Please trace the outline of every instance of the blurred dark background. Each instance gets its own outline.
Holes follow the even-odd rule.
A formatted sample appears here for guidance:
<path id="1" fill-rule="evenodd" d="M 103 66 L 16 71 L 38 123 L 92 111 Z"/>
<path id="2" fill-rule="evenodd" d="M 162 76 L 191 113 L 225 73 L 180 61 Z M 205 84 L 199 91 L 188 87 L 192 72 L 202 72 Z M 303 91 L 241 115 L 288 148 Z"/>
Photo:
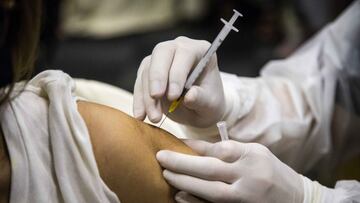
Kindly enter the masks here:
<path id="1" fill-rule="evenodd" d="M 188 0 L 66 0 L 62 1 L 54 0 L 47 0 L 44 9 L 44 19 L 40 53 L 36 73 L 46 69 L 61 69 L 73 77 L 99 80 L 132 91 L 138 67 L 142 59 L 151 53 L 155 45 L 160 42 L 181 36 L 212 41 L 223 26 L 219 19 L 223 18 L 227 20 L 232 16 L 234 7 L 245 16 L 237 21 L 235 25 L 240 31 L 231 33 L 218 51 L 219 66 L 222 71 L 234 73 L 243 76 L 257 76 L 262 66 L 269 60 L 287 57 L 303 42 L 332 20 L 349 4 L 352 0 L 288 0 Z"/>

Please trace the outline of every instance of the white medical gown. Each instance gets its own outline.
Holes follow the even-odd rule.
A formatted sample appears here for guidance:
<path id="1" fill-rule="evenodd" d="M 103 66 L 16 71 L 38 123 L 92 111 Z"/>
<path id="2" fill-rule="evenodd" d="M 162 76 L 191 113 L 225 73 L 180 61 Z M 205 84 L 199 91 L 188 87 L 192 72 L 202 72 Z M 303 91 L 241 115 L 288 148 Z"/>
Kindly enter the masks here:
<path id="1" fill-rule="evenodd" d="M 81 116 L 77 110 L 76 98 L 73 94 L 75 87 L 73 80 L 66 74 L 60 71 L 46 71 L 39 74 L 27 84 L 24 91 L 10 101 L 3 104 L 0 108 L 1 125 L 11 160 L 11 188 L 10 203 L 29 202 L 46 203 L 57 202 L 82 203 L 80 202 L 119 203 L 118 198 L 105 184 L 100 177 L 87 128 Z M 18 85 L 12 95 L 17 95 L 22 88 Z"/>
<path id="2" fill-rule="evenodd" d="M 283 161 L 299 172 L 318 171 L 318 175 L 322 176 L 327 173 L 332 175 L 337 164 L 360 155 L 360 0 L 354 2 L 341 16 L 327 26 L 292 55 L 286 59 L 271 61 L 263 68 L 259 77 L 255 78 L 247 78 L 225 73 L 222 74 L 227 106 L 225 118 L 229 127 L 229 134 L 232 139 L 244 142 L 259 142 L 267 146 Z M 360 201 L 360 183 L 356 181 L 341 181 L 336 184 L 337 192 L 341 197 L 332 199 L 341 201 L 352 200 Z M 186 127 L 185 133 L 190 134 L 194 137 L 208 139 L 215 133 L 214 129 L 202 129 Z"/>

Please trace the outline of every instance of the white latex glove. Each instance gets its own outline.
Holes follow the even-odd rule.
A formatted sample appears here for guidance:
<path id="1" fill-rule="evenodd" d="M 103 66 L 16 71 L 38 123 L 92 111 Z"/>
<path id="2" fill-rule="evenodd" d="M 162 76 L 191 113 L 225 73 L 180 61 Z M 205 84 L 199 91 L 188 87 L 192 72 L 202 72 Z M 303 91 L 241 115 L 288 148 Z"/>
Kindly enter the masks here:
<path id="1" fill-rule="evenodd" d="M 139 68 L 134 89 L 134 102 L 133 109 L 135 118 L 142 120 L 147 116 L 153 122 L 158 122 L 162 119 L 162 114 L 167 112 L 170 102 L 179 98 L 183 90 L 188 76 L 200 60 L 210 46 L 210 42 L 199 40 L 195 40 L 184 37 L 179 37 L 174 40 L 159 43 L 154 49 L 151 55 L 143 59 Z M 207 127 L 214 124 L 223 117 L 225 109 L 223 88 L 217 63 L 216 54 L 211 59 L 208 65 L 197 80 L 195 85 L 189 90 L 185 96 L 183 103 L 173 113 L 169 114 L 170 118 L 178 122 L 198 127 Z"/>
<path id="2" fill-rule="evenodd" d="M 190 196 L 185 193 L 178 193 L 175 199 L 179 202 L 202 202 L 194 196 L 196 196 L 212 202 L 254 202 L 301 203 L 303 200 L 303 189 L 302 176 L 297 173 L 278 159 L 263 145 L 252 143 L 247 144 L 234 141 L 229 141 L 219 142 L 214 144 L 202 141 L 194 140 L 186 140 L 185 143 L 202 156 L 195 156 L 178 153 L 165 150 L 158 152 L 156 156 L 161 165 L 165 168 L 163 175 L 168 183 L 181 190 L 194 195 Z"/>

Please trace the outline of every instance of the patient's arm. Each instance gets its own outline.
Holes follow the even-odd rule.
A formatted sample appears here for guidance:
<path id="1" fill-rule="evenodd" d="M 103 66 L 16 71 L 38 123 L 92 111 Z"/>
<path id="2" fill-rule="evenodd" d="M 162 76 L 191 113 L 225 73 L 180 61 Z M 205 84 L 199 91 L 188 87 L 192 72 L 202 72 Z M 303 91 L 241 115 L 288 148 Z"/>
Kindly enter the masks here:
<path id="1" fill-rule="evenodd" d="M 169 186 L 162 177 L 162 171 L 155 157 L 156 152 L 162 149 L 169 149 L 176 151 L 191 154 L 195 154 L 185 144 L 167 132 L 139 121 L 115 109 L 101 105 L 87 102 L 78 102 L 78 109 L 84 120 L 88 128 L 93 147 L 96 160 L 102 178 L 109 188 L 117 194 L 122 203 L 136 203 L 155 202 L 159 203 L 166 202 L 173 202 L 174 193 L 174 189 Z"/>

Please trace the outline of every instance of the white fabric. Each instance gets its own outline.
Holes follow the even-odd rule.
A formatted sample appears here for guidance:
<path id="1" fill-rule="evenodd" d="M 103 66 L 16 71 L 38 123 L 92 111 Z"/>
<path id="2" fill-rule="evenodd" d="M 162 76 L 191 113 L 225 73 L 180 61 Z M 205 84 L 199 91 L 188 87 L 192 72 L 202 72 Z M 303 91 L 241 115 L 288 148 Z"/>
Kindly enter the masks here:
<path id="1" fill-rule="evenodd" d="M 129 115 L 129 116 L 133 116 L 132 112 L 133 108 L 133 95 L 125 90 L 119 88 L 115 86 L 97 81 L 84 79 L 75 79 L 76 87 L 75 94 L 79 97 L 83 98 L 89 101 L 105 105 L 119 110 Z M 171 133 L 179 138 L 188 138 L 190 137 L 186 134 L 181 125 L 175 122 L 170 119 L 166 119 L 162 124 L 161 128 Z M 152 123 L 148 120 L 150 119 L 145 119 L 146 123 L 156 126 L 160 125 Z"/>
<path id="2" fill-rule="evenodd" d="M 328 188 L 320 184 L 316 181 L 312 181 L 306 177 L 302 176 L 303 181 L 304 195 L 303 203 L 310 203 L 314 202 L 325 203 L 336 203 L 340 202 L 343 203 L 352 202 L 356 202 L 356 203 L 360 202 L 360 185 L 358 181 L 338 181 L 336 184 L 334 189 Z"/>
<path id="3" fill-rule="evenodd" d="M 75 86 L 73 80 L 66 74 L 60 71 L 46 71 L 41 73 L 29 82 L 24 91 L 11 101 L 2 105 L 0 110 L 1 124 L 10 156 L 12 170 L 10 202 L 16 203 L 21 202 L 110 202 L 119 202 L 117 196 L 105 185 L 100 176 L 93 153 L 92 147 L 86 125 L 77 110 L 76 98 L 74 94 Z M 17 94 L 20 88 L 12 94 Z"/>
<path id="4" fill-rule="evenodd" d="M 359 153 L 359 143 L 358 130 L 353 130 L 352 136 L 347 133 L 352 130 L 336 132 L 331 132 L 336 126 L 332 126 L 333 114 L 335 110 L 335 96 L 338 88 L 337 84 L 342 78 L 344 73 L 349 74 L 349 78 L 354 75 L 359 76 L 360 44 L 360 1 L 355 1 L 340 17 L 330 24 L 289 58 L 270 62 L 263 69 L 260 77 L 254 79 L 237 77 L 238 76 L 222 73 L 225 96 L 227 100 L 226 112 L 225 120 L 229 123 L 229 134 L 232 139 L 244 142 L 259 142 L 269 147 L 274 154 L 299 172 L 304 172 L 314 168 L 315 164 L 328 155 L 335 157 L 345 156 L 341 150 L 333 150 L 340 148 L 355 155 Z M 317 192 L 308 193 L 305 202 L 316 199 L 320 202 L 347 202 L 353 200 L 360 203 L 360 183 L 356 181 L 348 182 L 344 181 L 338 182 L 335 190 L 327 189 L 315 182 L 304 181 L 306 186 L 305 193 L 317 188 Z M 212 136 L 218 132 L 213 130 L 188 127 L 184 130 L 200 137 Z M 357 92 L 347 92 L 340 94 L 347 103 L 354 105 L 350 94 L 360 94 Z M 338 128 L 349 125 L 352 119 L 337 120 Z M 350 113 L 354 113 L 354 107 L 346 108 Z M 327 170 L 334 164 L 329 159 Z M 342 89 L 352 88 L 349 81 L 350 87 L 339 85 Z M 356 123 L 352 127 L 359 127 Z"/>
<path id="5" fill-rule="evenodd" d="M 360 38 L 360 21 L 353 19 L 360 19 L 360 1 L 355 1 L 347 11 L 334 22 L 325 28 L 316 36 L 289 58 L 270 62 L 265 66 L 259 78 L 245 78 L 226 73 L 222 73 L 225 97 L 228 103 L 237 105 L 226 105 L 226 112 L 232 112 L 225 119 L 229 124 L 230 137 L 235 140 L 249 142 L 259 142 L 269 147 L 279 158 L 299 171 L 307 171 L 332 148 L 330 127 L 334 105 L 336 75 L 344 66 L 349 52 L 357 51 Z M 193 131 L 202 137 L 211 136 L 217 132 L 213 130 L 188 127 L 186 131 Z M 339 137 L 340 141 L 346 137 Z M 343 31 L 335 34 L 339 30 Z"/>

